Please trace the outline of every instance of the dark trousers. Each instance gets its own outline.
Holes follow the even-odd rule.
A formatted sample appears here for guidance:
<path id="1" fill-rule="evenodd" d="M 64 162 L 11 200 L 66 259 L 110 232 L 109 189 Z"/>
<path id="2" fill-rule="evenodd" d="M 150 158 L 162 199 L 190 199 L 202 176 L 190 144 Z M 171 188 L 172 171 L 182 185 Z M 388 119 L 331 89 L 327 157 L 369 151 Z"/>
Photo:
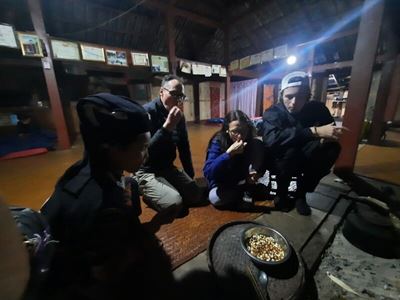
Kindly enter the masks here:
<path id="1" fill-rule="evenodd" d="M 271 157 L 267 164 L 267 169 L 269 169 L 272 175 L 276 175 L 277 185 L 277 194 L 280 196 L 286 196 L 287 194 L 289 184 L 293 176 L 297 176 L 297 186 L 296 197 L 303 197 L 308 192 L 313 192 L 321 179 L 329 173 L 339 154 L 341 148 L 339 143 L 334 141 L 326 141 L 322 143 L 317 139 L 298 147 L 290 147 L 285 149 L 278 154 L 272 155 L 267 155 L 267 157 Z"/>

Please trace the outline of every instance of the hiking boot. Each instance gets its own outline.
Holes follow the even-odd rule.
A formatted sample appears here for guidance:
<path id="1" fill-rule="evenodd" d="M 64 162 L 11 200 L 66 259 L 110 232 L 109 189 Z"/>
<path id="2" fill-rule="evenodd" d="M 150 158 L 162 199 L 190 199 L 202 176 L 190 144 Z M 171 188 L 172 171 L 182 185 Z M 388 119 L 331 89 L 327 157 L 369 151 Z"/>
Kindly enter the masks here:
<path id="1" fill-rule="evenodd" d="M 308 216 L 311 214 L 311 209 L 309 205 L 307 203 L 305 197 L 301 197 L 296 199 L 296 208 L 297 212 L 301 215 Z"/>

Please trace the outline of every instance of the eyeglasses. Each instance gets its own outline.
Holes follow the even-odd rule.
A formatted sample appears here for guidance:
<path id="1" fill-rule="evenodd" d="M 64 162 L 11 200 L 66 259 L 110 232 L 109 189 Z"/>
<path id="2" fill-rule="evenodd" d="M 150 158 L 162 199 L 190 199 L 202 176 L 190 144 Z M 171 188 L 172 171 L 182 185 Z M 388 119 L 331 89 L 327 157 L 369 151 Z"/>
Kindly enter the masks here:
<path id="1" fill-rule="evenodd" d="M 177 101 L 181 103 L 185 101 L 187 98 L 185 94 L 181 92 L 174 90 L 169 90 L 163 87 L 164 90 L 168 91 L 171 96 Z"/>
<path id="2" fill-rule="evenodd" d="M 228 130 L 229 133 L 234 136 L 243 135 L 247 133 L 248 131 L 249 130 L 245 127 L 243 128 L 237 128 L 232 130 Z"/>

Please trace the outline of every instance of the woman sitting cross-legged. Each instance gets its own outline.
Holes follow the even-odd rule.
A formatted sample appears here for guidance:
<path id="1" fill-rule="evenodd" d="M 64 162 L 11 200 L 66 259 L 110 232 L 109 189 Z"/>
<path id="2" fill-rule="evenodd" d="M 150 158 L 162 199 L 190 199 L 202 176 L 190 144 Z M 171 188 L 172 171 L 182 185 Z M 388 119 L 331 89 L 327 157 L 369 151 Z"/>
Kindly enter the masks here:
<path id="1" fill-rule="evenodd" d="M 222 128 L 211 138 L 208 147 L 206 161 L 203 169 L 204 175 L 207 180 L 210 189 L 209 194 L 209 201 L 216 207 L 226 209 L 234 209 L 243 210 L 252 206 L 252 200 L 264 200 L 267 196 L 267 190 L 266 186 L 257 182 L 259 177 L 263 175 L 264 148 L 261 140 L 257 139 L 255 133 L 255 128 L 248 116 L 240 110 L 235 110 L 228 113 L 225 118 Z"/>

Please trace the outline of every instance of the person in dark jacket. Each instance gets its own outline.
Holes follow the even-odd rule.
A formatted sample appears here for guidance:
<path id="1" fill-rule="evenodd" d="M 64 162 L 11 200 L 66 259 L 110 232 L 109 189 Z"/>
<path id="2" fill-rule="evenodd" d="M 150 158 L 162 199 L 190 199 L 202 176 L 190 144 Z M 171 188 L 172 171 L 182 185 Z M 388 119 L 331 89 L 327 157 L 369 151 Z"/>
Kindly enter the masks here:
<path id="1" fill-rule="evenodd" d="M 236 110 L 228 113 L 224 119 L 223 126 L 210 140 L 208 147 L 205 165 L 203 169 L 204 175 L 208 182 L 209 190 L 209 200 L 215 207 L 224 208 L 240 209 L 247 206 L 252 202 L 252 198 L 259 197 L 265 199 L 267 195 L 267 188 L 262 184 L 256 182 L 263 174 L 264 149 L 262 141 L 255 137 L 255 128 L 248 116 L 240 110 Z"/>
<path id="2" fill-rule="evenodd" d="M 194 173 L 188 136 L 185 119 L 182 111 L 180 107 L 186 98 L 183 85 L 182 79 L 174 75 L 166 75 L 162 81 L 159 98 L 153 100 L 149 103 L 145 104 L 144 107 L 151 117 L 151 138 L 149 148 L 149 155 L 148 159 L 136 174 L 136 178 L 139 184 L 140 189 L 143 194 L 143 200 L 152 208 L 159 212 L 168 213 L 172 215 L 176 215 L 184 211 L 184 208 L 196 203 L 200 200 L 200 192 L 199 188 L 193 179 Z M 179 169 L 173 164 L 176 157 L 176 149 L 179 153 L 179 157 L 184 170 Z"/>
<path id="3" fill-rule="evenodd" d="M 307 73 L 297 71 L 289 74 L 283 78 L 279 103 L 274 105 L 263 113 L 263 141 L 267 151 L 268 162 L 270 171 L 277 176 L 277 195 L 275 199 L 276 207 L 283 210 L 290 210 L 295 205 L 299 214 L 308 215 L 312 212 L 306 201 L 306 192 L 313 192 L 321 179 L 329 173 L 340 152 L 340 146 L 337 140 L 342 132 L 342 127 L 335 126 L 333 118 L 324 104 L 316 101 L 309 101 L 311 95 Z M 295 196 L 295 201 L 291 201 L 288 196 L 288 186 L 293 176 L 297 176 L 297 190 Z"/>
<path id="4" fill-rule="evenodd" d="M 125 97 L 112 95 L 107 93 L 100 93 L 80 100 L 77 105 L 81 131 L 85 147 L 84 158 L 69 168 L 59 180 L 52 195 L 41 208 L 41 212 L 49 222 L 54 238 L 60 241 L 52 268 L 49 287 L 66 293 L 66 299 L 109 299 L 113 298 L 124 299 L 140 290 L 155 299 L 170 293 L 174 288 L 170 261 L 156 237 L 145 230 L 138 217 L 141 212 L 139 199 L 138 186 L 132 177 L 123 176 L 123 171 L 134 173 L 146 158 L 148 146 L 150 142 L 150 122 L 148 114 L 141 105 Z"/>

